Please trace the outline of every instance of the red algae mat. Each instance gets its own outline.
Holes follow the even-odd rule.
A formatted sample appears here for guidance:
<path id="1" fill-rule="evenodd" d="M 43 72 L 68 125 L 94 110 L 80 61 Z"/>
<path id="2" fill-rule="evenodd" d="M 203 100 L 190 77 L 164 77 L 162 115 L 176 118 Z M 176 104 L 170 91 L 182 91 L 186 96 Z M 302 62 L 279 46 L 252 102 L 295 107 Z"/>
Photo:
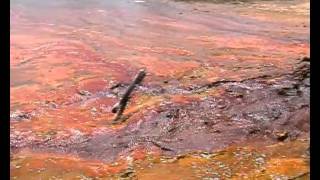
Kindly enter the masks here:
<path id="1" fill-rule="evenodd" d="M 132 0 L 106 1 L 48 1 L 19 0 L 11 2 L 10 73 L 10 121 L 11 179 L 165 179 L 309 179 L 309 106 L 310 102 L 309 65 L 309 2 L 304 0 L 282 1 L 216 2 L 202 1 L 136 1 Z M 124 113 L 126 121 L 115 125 L 111 123 L 114 115 L 111 111 L 113 105 L 117 103 L 137 72 L 142 68 L 146 69 L 147 75 L 142 84 L 136 88 Z"/>

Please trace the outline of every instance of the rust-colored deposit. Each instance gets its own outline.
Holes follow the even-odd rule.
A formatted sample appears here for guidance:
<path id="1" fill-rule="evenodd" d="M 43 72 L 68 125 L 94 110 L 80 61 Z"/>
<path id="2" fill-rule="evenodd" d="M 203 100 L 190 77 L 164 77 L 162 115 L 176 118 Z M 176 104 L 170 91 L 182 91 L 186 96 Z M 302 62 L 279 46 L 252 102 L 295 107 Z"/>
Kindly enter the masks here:
<path id="1" fill-rule="evenodd" d="M 11 179 L 20 179 L 155 179 L 309 179 L 309 109 L 310 100 L 309 17 L 309 1 L 304 0 L 284 1 L 251 1 L 241 2 L 151 0 L 140 1 L 128 0 L 106 1 L 48 1 L 19 0 L 11 2 L 10 108 Z M 118 102 L 136 74 L 141 69 L 146 69 L 147 75 L 142 83 L 136 87 L 124 113 L 125 123 L 112 124 L 115 115 L 111 111 L 114 104 Z"/>

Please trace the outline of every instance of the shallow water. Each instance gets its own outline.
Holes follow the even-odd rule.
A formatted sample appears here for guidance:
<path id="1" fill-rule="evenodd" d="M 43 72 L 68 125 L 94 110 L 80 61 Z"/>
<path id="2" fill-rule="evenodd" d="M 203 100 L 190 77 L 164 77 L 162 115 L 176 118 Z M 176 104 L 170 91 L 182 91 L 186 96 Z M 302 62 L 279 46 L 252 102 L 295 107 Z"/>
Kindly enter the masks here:
<path id="1" fill-rule="evenodd" d="M 155 133 L 159 137 L 164 130 L 157 131 L 158 126 L 152 124 L 163 120 L 161 109 L 171 112 L 171 104 L 185 110 L 193 107 L 192 102 L 198 103 L 208 109 L 210 102 L 207 98 L 220 98 L 229 100 L 224 92 L 230 87 L 221 87 L 205 90 L 208 84 L 220 81 L 237 81 L 241 87 L 250 86 L 254 83 L 265 88 L 267 83 L 278 82 L 286 82 L 286 77 L 280 81 L 276 78 L 263 82 L 240 82 L 246 79 L 290 73 L 302 57 L 309 56 L 309 1 L 255 1 L 243 3 L 210 3 L 198 2 L 190 3 L 170 1 L 138 1 L 130 0 L 104 1 L 100 0 L 88 1 L 72 1 L 60 0 L 56 1 L 12 0 L 11 5 L 10 79 L 11 101 L 11 148 L 15 155 L 28 157 L 26 163 L 36 161 L 39 152 L 45 158 L 56 155 L 69 162 L 75 156 L 78 161 L 92 163 L 87 166 L 79 165 L 77 171 L 64 178 L 76 177 L 84 169 L 94 169 L 97 165 L 90 159 L 116 159 L 123 154 L 127 154 L 133 149 L 122 147 L 108 150 L 116 140 L 117 134 L 126 144 L 129 137 L 136 132 Z M 128 122 L 114 126 L 109 124 L 114 116 L 110 110 L 134 75 L 140 68 L 146 68 L 148 74 L 141 88 L 135 93 L 125 113 L 129 115 Z M 302 110 L 302 119 L 308 115 L 307 89 L 302 89 L 303 96 L 287 100 L 284 107 L 296 108 L 289 103 L 307 103 L 307 108 Z M 226 147 L 225 141 L 216 145 L 208 139 L 197 142 L 205 150 L 210 143 L 214 147 Z M 268 100 L 268 96 L 261 95 L 255 90 L 253 95 L 241 103 L 249 106 L 249 102 L 263 97 Z M 13 171 L 15 177 L 34 176 L 26 171 Z M 104 177 L 107 171 L 114 174 L 119 171 L 104 167 L 99 176 Z M 230 129 L 226 126 L 226 132 L 231 132 L 230 139 L 243 133 Z M 212 112 L 204 112 L 199 109 L 199 113 L 206 113 L 202 117 L 213 118 Z M 116 90 L 109 89 L 117 83 L 125 84 Z M 225 114 L 220 117 L 216 117 L 218 122 L 225 123 Z M 199 136 L 185 132 L 192 141 Z M 200 117 L 191 110 L 189 116 L 196 119 Z M 155 146 L 146 152 L 153 153 L 159 152 Z M 42 176 L 54 176 L 60 172 L 51 172 Z M 275 88 L 269 87 L 264 89 L 271 94 Z M 235 123 L 229 127 L 240 128 L 240 124 Z M 252 117 L 266 118 L 262 114 L 257 114 Z M 246 123 L 249 119 L 240 119 L 239 123 Z M 111 139 L 105 145 L 102 138 Z M 238 99 L 229 101 L 237 105 Z M 38 164 L 40 169 L 47 166 Z M 168 124 L 168 129 L 176 124 Z M 289 86 L 293 79 L 288 78 Z M 239 112 L 236 106 L 232 111 Z M 180 115 L 178 119 L 184 125 Z M 309 137 L 303 132 L 303 138 Z M 258 103 L 257 108 L 264 108 Z M 184 153 L 189 150 L 181 148 Z M 97 149 L 89 145 L 96 145 Z"/>

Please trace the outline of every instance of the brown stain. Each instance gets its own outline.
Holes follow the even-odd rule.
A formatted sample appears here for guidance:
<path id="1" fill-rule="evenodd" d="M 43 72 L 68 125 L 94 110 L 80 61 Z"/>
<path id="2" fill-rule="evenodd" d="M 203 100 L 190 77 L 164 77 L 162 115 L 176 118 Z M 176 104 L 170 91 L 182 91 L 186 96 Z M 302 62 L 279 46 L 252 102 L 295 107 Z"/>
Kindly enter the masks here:
<path id="1" fill-rule="evenodd" d="M 126 169 L 127 165 L 125 161 L 119 160 L 116 165 L 106 164 L 102 162 L 97 161 L 83 160 L 78 158 L 74 156 L 67 156 L 55 154 L 41 153 L 37 153 L 23 152 L 16 155 L 13 160 L 11 166 L 13 169 L 12 173 L 12 177 L 21 178 L 49 178 L 54 176 L 58 177 L 67 178 L 74 178 L 76 177 L 81 178 L 81 174 L 88 177 L 101 177 L 99 178 L 107 177 L 111 174 L 118 173 L 125 169 Z M 72 176 L 68 177 L 71 172 Z"/>
<path id="2" fill-rule="evenodd" d="M 199 99 L 199 97 L 195 96 L 189 96 L 179 95 L 175 95 L 177 96 L 173 96 L 171 99 L 171 100 L 173 103 L 182 104 L 187 104 L 192 102 L 200 100 Z"/>
<path id="3" fill-rule="evenodd" d="M 210 158 L 204 158 L 200 156 L 191 155 L 187 155 L 177 160 L 173 161 L 167 160 L 170 162 L 159 162 L 147 167 L 146 169 L 142 168 L 138 170 L 137 177 L 139 179 L 160 179 L 164 178 L 177 179 L 185 178 L 190 179 L 197 179 L 207 177 L 217 177 L 231 179 L 246 179 L 259 178 L 268 179 L 274 176 L 280 176 L 293 177 L 309 171 L 309 168 L 304 158 L 294 158 L 294 156 L 298 154 L 287 152 L 286 150 L 287 146 L 300 149 L 299 156 L 303 155 L 303 151 L 306 147 L 306 143 L 296 142 L 295 143 L 277 144 L 270 148 L 266 148 L 247 146 L 238 146 L 226 149 L 221 151 L 208 156 Z M 263 157 L 264 160 L 260 167 L 256 164 L 256 159 Z M 231 174 L 226 174 L 231 167 Z M 280 158 L 285 155 L 287 158 Z M 276 152 L 276 150 L 281 150 L 281 152 Z"/>
<path id="4" fill-rule="evenodd" d="M 286 174 L 290 176 L 299 174 L 300 173 L 309 172 L 309 166 L 305 161 L 304 159 L 298 158 L 289 158 L 291 159 L 285 158 L 281 158 L 277 159 L 272 159 L 272 160 L 268 162 L 267 168 L 268 170 L 267 172 L 271 174 Z"/>

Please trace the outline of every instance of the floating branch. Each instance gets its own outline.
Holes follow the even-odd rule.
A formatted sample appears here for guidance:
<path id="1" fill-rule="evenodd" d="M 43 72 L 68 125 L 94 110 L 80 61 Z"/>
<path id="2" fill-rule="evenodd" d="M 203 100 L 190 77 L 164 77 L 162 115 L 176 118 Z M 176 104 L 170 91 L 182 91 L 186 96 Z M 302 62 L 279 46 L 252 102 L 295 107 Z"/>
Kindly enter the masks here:
<path id="1" fill-rule="evenodd" d="M 123 113 L 130 98 L 130 95 L 134 89 L 136 85 L 140 83 L 146 75 L 145 70 L 140 70 L 138 74 L 137 74 L 135 78 L 123 95 L 118 103 L 113 106 L 112 111 L 113 113 L 117 113 L 115 119 L 114 118 L 113 123 L 115 123 L 119 121 L 120 120 Z"/>

